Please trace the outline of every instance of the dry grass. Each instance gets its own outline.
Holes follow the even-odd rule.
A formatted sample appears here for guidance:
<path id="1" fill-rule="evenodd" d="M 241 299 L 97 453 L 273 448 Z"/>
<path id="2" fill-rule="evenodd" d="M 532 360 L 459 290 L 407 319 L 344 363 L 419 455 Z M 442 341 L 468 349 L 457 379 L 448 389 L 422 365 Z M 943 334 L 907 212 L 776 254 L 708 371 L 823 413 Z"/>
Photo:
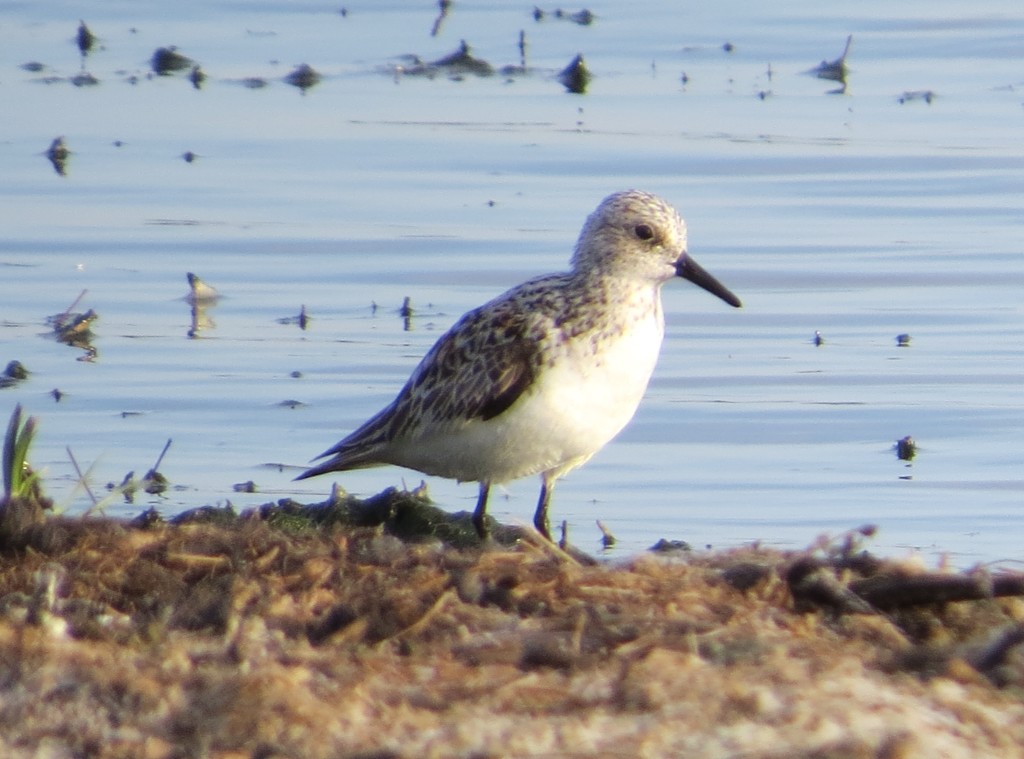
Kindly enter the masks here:
<path id="1" fill-rule="evenodd" d="M 1024 661 L 1013 645 L 992 648 L 993 635 L 1019 629 L 1024 607 L 1016 597 L 924 606 L 885 615 L 816 607 L 794 596 L 788 571 L 802 557 L 754 548 L 676 558 L 644 556 L 622 566 L 583 565 L 551 547 L 527 541 L 512 549 L 454 549 L 437 543 L 406 544 L 376 528 L 331 527 L 288 532 L 252 516 L 227 525 L 191 524 L 136 529 L 115 521 L 51 519 L 0 552 L 0 755 L 7 757 L 267 757 L 668 757 L 1024 757 Z M 915 568 L 888 567 L 895 574 L 914 575 Z"/>

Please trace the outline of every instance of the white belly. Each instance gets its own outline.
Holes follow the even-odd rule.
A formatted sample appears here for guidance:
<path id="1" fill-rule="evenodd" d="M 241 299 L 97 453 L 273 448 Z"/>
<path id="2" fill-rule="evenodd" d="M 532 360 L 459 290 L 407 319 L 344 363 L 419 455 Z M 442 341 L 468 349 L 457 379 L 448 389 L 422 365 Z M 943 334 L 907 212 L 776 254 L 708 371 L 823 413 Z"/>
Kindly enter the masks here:
<path id="1" fill-rule="evenodd" d="M 611 440 L 632 418 L 644 394 L 659 353 L 663 331 L 660 317 L 635 322 L 627 333 L 604 343 L 596 353 L 580 339 L 563 347 L 568 351 L 540 371 L 533 385 L 503 414 L 486 421 L 475 420 L 456 431 L 421 438 L 404 452 L 402 464 L 428 473 L 468 481 L 488 480 L 497 483 L 552 470 L 559 475 L 579 466 Z"/>

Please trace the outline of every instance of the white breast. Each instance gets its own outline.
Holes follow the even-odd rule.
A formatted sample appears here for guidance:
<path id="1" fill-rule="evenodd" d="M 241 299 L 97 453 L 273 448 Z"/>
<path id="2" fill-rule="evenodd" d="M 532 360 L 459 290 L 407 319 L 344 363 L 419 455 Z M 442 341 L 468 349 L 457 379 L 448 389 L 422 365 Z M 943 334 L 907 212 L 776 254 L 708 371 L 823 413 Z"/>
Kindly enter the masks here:
<path id="1" fill-rule="evenodd" d="M 459 430 L 419 439 L 414 447 L 404 451 L 402 464 L 428 473 L 468 481 L 487 480 L 498 483 L 554 469 L 561 474 L 583 463 L 610 441 L 632 418 L 644 394 L 659 354 L 663 333 L 663 319 L 659 308 L 638 313 L 625 331 L 592 344 L 590 335 L 582 335 L 560 346 L 540 370 L 533 385 L 504 413 L 487 421 L 475 420 Z"/>

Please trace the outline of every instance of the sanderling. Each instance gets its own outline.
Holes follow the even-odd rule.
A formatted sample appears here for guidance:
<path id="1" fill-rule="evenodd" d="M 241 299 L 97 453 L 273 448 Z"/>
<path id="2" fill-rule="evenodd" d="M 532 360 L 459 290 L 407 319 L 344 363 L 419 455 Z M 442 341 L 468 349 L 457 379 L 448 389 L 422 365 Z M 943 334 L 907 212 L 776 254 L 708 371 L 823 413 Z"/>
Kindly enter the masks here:
<path id="1" fill-rule="evenodd" d="M 659 353 L 665 327 L 660 295 L 662 284 L 679 275 L 738 308 L 741 300 L 688 256 L 686 225 L 677 212 L 663 200 L 642 191 L 624 191 L 608 196 L 587 219 L 575 248 L 570 271 L 533 278 L 463 316 L 426 354 L 394 401 L 363 425 L 317 458 L 332 457 L 295 478 L 386 464 L 403 466 L 432 475 L 480 483 L 473 523 L 481 539 L 488 535 L 485 517 L 490 485 L 540 473 L 541 489 L 533 524 L 549 540 L 548 506 L 557 479 L 587 461 L 631 420 L 647 387 Z"/>

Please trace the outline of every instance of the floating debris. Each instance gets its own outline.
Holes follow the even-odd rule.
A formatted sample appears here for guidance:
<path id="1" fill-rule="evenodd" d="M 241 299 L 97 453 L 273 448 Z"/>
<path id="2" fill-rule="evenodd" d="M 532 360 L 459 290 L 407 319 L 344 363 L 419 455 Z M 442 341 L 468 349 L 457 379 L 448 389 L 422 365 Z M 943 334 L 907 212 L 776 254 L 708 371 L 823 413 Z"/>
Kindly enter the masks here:
<path id="1" fill-rule="evenodd" d="M 812 341 L 814 345 L 820 347 L 826 342 L 824 338 L 819 331 L 816 330 Z"/>
<path id="2" fill-rule="evenodd" d="M 232 486 L 233 492 L 246 493 L 254 493 L 258 492 L 256 484 L 251 480 L 241 483 L 237 483 Z"/>
<path id="3" fill-rule="evenodd" d="M 55 388 L 51 391 L 50 395 L 54 398 L 55 402 L 60 402 L 65 394 L 57 388 Z"/>
<path id="4" fill-rule="evenodd" d="M 143 479 L 143 486 L 146 492 L 152 495 L 157 495 L 165 492 L 169 484 L 167 478 L 158 471 L 160 466 L 172 443 L 172 439 L 170 437 L 166 443 L 153 467 L 147 472 Z"/>
<path id="5" fill-rule="evenodd" d="M 53 327 L 56 338 L 60 341 L 69 343 L 82 338 L 90 332 L 91 324 L 98 319 L 98 314 L 90 308 L 86 313 L 68 313 L 62 314 L 60 319 L 53 323 Z"/>
<path id="6" fill-rule="evenodd" d="M 87 291 L 83 290 L 75 300 L 64 312 L 48 317 L 47 322 L 52 328 L 54 338 L 63 344 L 85 350 L 87 354 L 79 360 L 92 361 L 97 355 L 97 351 L 91 343 L 94 336 L 91 330 L 91 325 L 98 319 L 98 315 L 92 308 L 83 313 L 71 311 L 85 295 Z"/>
<path id="7" fill-rule="evenodd" d="M 185 298 L 191 302 L 211 302 L 215 301 L 220 297 L 218 291 L 213 287 L 207 284 L 191 271 L 186 274 L 190 292 Z"/>
<path id="8" fill-rule="evenodd" d="M 548 15 L 556 19 L 568 21 L 583 26 L 589 26 L 595 21 L 596 17 L 590 10 L 584 9 L 574 12 L 570 12 L 559 9 L 549 12 L 544 11 L 540 8 L 535 6 L 532 13 L 534 20 L 538 22 L 543 21 Z"/>
<path id="9" fill-rule="evenodd" d="M 241 81 L 241 84 L 248 89 L 261 89 L 267 87 L 269 83 L 267 80 L 260 77 L 247 77 Z"/>
<path id="10" fill-rule="evenodd" d="M 158 472 L 151 470 L 143 481 L 144 491 L 151 495 L 158 495 L 163 493 L 167 490 L 169 483 L 165 476 Z"/>
<path id="11" fill-rule="evenodd" d="M 472 55 L 470 47 L 465 40 L 461 40 L 459 49 L 454 52 L 435 61 L 429 65 L 434 68 L 446 70 L 449 74 L 471 74 L 479 76 L 491 76 L 494 72 L 492 65 L 485 60 L 477 58 Z"/>
<path id="12" fill-rule="evenodd" d="M 199 65 L 195 65 L 191 70 L 188 77 L 195 90 L 200 90 L 207 77 Z"/>
<path id="13" fill-rule="evenodd" d="M 321 75 L 308 64 L 303 63 L 283 78 L 285 82 L 299 89 L 304 92 L 318 83 L 321 79 Z"/>
<path id="14" fill-rule="evenodd" d="M 909 347 L 911 341 L 911 337 L 908 333 L 903 333 L 896 336 L 897 347 Z"/>
<path id="15" fill-rule="evenodd" d="M 850 51 L 852 42 L 852 34 L 848 36 L 844 50 L 840 57 L 830 62 L 824 60 L 815 68 L 806 73 L 811 73 L 819 78 L 838 82 L 843 85 L 840 89 L 830 91 L 830 94 L 844 94 L 846 90 L 847 82 L 848 69 L 846 65 L 846 59 Z"/>
<path id="16" fill-rule="evenodd" d="M 602 534 L 601 542 L 604 549 L 611 549 L 617 542 L 617 540 L 607 527 L 598 519 L 595 523 Z"/>
<path id="17" fill-rule="evenodd" d="M 500 71 L 501 75 L 508 77 L 523 75 L 527 73 L 527 44 L 525 30 L 520 30 L 518 38 L 517 45 L 520 55 L 520 62 L 518 65 L 510 64 L 501 67 Z"/>
<path id="18" fill-rule="evenodd" d="M 558 81 L 563 84 L 570 93 L 579 94 L 585 94 L 586 90 L 591 78 L 591 75 L 585 64 L 582 54 L 577 54 L 567 67 L 560 72 L 557 77 Z"/>
<path id="19" fill-rule="evenodd" d="M 96 37 L 89 29 L 83 20 L 80 20 L 80 24 L 77 30 L 76 37 L 76 42 L 82 56 L 86 56 L 92 49 L 96 41 Z"/>
<path id="20" fill-rule="evenodd" d="M 302 408 L 306 406 L 306 404 L 300 401 L 293 399 L 288 399 L 280 402 L 276 405 L 282 408 L 295 409 Z"/>
<path id="21" fill-rule="evenodd" d="M 130 504 L 134 503 L 134 497 L 135 493 L 138 488 L 138 484 L 135 480 L 134 475 L 134 470 L 130 470 L 125 476 L 119 484 L 117 484 L 111 481 L 106 484 L 106 490 L 120 492 L 126 503 Z"/>
<path id="22" fill-rule="evenodd" d="M 918 90 L 914 91 L 905 91 L 902 95 L 897 98 L 897 103 L 902 104 L 914 101 L 922 101 L 930 105 L 937 96 L 935 92 L 931 90 Z"/>
<path id="23" fill-rule="evenodd" d="M 8 364 L 4 371 L 4 376 L 14 380 L 22 380 L 27 379 L 30 373 L 19 360 L 11 360 Z"/>
<path id="24" fill-rule="evenodd" d="M 28 378 L 29 372 L 19 360 L 11 360 L 8 364 L 0 376 L 0 388 L 5 388 L 10 387 Z"/>
<path id="25" fill-rule="evenodd" d="M 193 163 L 197 158 L 199 156 L 192 151 L 185 151 L 181 156 L 183 160 L 187 163 Z"/>
<path id="26" fill-rule="evenodd" d="M 727 53 L 733 53 L 735 50 L 735 46 L 733 43 L 726 41 L 722 46 L 722 50 Z"/>
<path id="27" fill-rule="evenodd" d="M 44 154 L 51 163 L 57 174 L 61 176 L 66 176 L 66 164 L 71 152 L 67 147 L 62 136 L 54 138 L 46 152 Z"/>
<path id="28" fill-rule="evenodd" d="M 917 445 L 913 438 L 909 435 L 897 441 L 895 448 L 898 458 L 905 461 L 912 461 L 916 455 Z"/>
<path id="29" fill-rule="evenodd" d="M 153 54 L 151 60 L 151 66 L 153 71 L 157 74 L 163 76 L 195 66 L 194 61 L 178 52 L 175 46 L 158 48 Z"/>
<path id="30" fill-rule="evenodd" d="M 74 76 L 69 80 L 75 87 L 95 86 L 99 84 L 99 80 L 89 72 L 83 71 Z"/>
<path id="31" fill-rule="evenodd" d="M 444 21 L 447 17 L 451 6 L 451 0 L 438 0 L 439 13 L 432 26 L 431 33 L 431 37 L 435 37 L 437 36 Z"/>
<path id="32" fill-rule="evenodd" d="M 39 73 L 45 70 L 46 66 L 42 63 L 37 61 L 32 61 L 21 64 L 20 68 L 31 73 Z"/>
<path id="33" fill-rule="evenodd" d="M 186 336 L 190 338 L 197 338 L 202 330 L 215 327 L 215 322 L 206 314 L 206 309 L 215 306 L 220 296 L 216 289 L 202 281 L 199 277 L 192 272 L 188 272 L 187 276 L 190 292 L 185 296 L 185 300 L 191 305 L 191 324 Z"/>
<path id="34" fill-rule="evenodd" d="M 399 57 L 406 62 L 399 64 L 390 69 L 395 76 L 397 82 L 398 76 L 423 76 L 429 78 L 444 74 L 455 80 L 467 74 L 484 77 L 493 75 L 495 71 L 493 66 L 487 61 L 474 57 L 468 44 L 463 39 L 457 50 L 432 62 L 425 62 L 417 55 L 407 55 Z"/>
<path id="35" fill-rule="evenodd" d="M 306 330 L 309 324 L 310 318 L 307 313 L 304 305 L 301 305 L 300 312 L 297 316 L 284 317 L 277 319 L 277 323 L 284 325 L 297 324 L 302 330 Z"/>
<path id="36" fill-rule="evenodd" d="M 409 296 L 405 296 L 402 305 L 397 313 L 403 318 L 403 331 L 407 332 L 412 331 L 412 321 L 414 314 L 414 310 L 411 304 L 411 299 Z"/>

